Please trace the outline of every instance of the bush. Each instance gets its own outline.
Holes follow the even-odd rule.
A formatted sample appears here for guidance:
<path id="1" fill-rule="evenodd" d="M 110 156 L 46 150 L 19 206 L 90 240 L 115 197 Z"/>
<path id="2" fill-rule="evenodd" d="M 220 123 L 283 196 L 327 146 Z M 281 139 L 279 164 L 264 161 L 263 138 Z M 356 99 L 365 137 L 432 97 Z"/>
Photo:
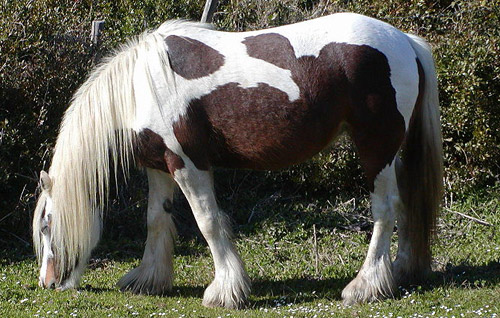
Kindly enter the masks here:
<path id="1" fill-rule="evenodd" d="M 1 65 L 0 84 L 0 146 L 0 185 L 2 198 L 0 202 L 0 227 L 8 228 L 11 233 L 25 234 L 29 232 L 31 216 L 34 206 L 34 194 L 40 169 L 48 169 L 51 158 L 51 152 L 62 116 L 69 103 L 73 93 L 84 80 L 97 59 L 130 36 L 159 25 L 163 21 L 181 16 L 190 19 L 198 19 L 203 4 L 198 1 L 161 1 L 157 0 L 145 1 L 67 1 L 21 0 L 1 2 L 0 39 L 1 47 L 0 56 Z M 92 21 L 98 19 L 104 19 L 106 24 L 101 46 L 97 48 L 92 46 L 90 40 L 90 28 Z"/>
<path id="2" fill-rule="evenodd" d="M 83 81 L 97 59 L 130 36 L 159 25 L 162 21 L 177 17 L 199 20 L 205 1 L 185 0 L 110 1 L 78 1 L 21 0 L 1 2 L 0 39 L 0 170 L 0 185 L 2 197 L 0 201 L 0 227 L 8 228 L 10 232 L 24 235 L 28 233 L 38 172 L 41 168 L 48 168 L 58 125 L 74 91 Z M 448 194 L 463 195 L 498 183 L 500 172 L 500 86 L 499 35 L 500 6 L 498 1 L 430 1 L 391 1 L 249 0 L 233 1 L 223 0 L 214 18 L 217 27 L 229 31 L 255 29 L 280 25 L 312 18 L 335 12 L 354 11 L 384 20 L 405 31 L 418 34 L 428 39 L 434 46 L 439 76 L 445 155 L 446 179 Z M 255 174 L 255 179 L 265 187 L 277 182 L 303 194 L 318 195 L 351 194 L 364 186 L 356 156 L 349 141 L 342 139 L 337 147 L 321 154 L 309 162 L 278 173 Z M 94 19 L 104 19 L 106 24 L 100 48 L 93 47 L 89 40 L 90 25 Z"/>
<path id="3" fill-rule="evenodd" d="M 461 5 L 456 5 L 451 8 L 452 13 L 442 26 L 444 32 L 432 38 L 436 45 L 436 57 L 438 65 L 446 168 L 447 175 L 446 180 L 450 193 L 465 193 L 478 189 L 491 186 L 499 182 L 500 170 L 500 63 L 498 56 L 500 49 L 500 30 L 497 25 L 500 20 L 500 6 L 491 2 L 489 6 L 482 6 L 477 2 L 466 2 Z"/>

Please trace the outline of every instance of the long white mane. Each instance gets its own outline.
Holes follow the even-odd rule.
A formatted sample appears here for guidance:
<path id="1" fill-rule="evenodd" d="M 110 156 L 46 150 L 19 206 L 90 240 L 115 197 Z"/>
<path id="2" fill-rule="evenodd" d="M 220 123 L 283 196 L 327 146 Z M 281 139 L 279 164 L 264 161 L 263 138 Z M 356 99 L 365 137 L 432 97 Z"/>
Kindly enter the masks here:
<path id="1" fill-rule="evenodd" d="M 126 173 L 133 158 L 133 144 L 134 132 L 132 128 L 136 112 L 136 102 L 134 93 L 133 76 L 138 58 L 155 54 L 164 68 L 165 78 L 172 78 L 166 74 L 171 72 L 164 40 L 165 34 L 174 29 L 188 25 L 191 26 L 204 27 L 199 24 L 172 21 L 164 24 L 157 31 L 144 34 L 131 40 L 91 73 L 89 77 L 74 95 L 70 106 L 65 113 L 60 129 L 49 174 L 52 178 L 53 184 L 50 196 L 54 204 L 51 227 L 52 243 L 61 280 L 68 269 L 75 268 L 78 262 L 86 262 L 90 254 L 96 234 L 96 219 L 102 211 L 110 181 L 110 163 L 115 167 L 115 176 L 120 165 Z M 33 238 L 36 252 L 40 260 L 43 251 L 40 232 L 40 221 L 46 201 L 46 194 L 41 194 L 35 210 L 33 225 Z M 146 67 L 145 73 L 150 75 L 147 62 L 140 64 Z"/>

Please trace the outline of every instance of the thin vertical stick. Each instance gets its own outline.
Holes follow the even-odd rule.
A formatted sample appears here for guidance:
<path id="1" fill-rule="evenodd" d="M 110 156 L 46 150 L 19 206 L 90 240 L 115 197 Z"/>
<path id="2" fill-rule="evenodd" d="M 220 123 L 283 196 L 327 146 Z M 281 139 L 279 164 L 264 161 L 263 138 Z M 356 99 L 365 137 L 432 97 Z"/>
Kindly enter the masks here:
<path id="1" fill-rule="evenodd" d="M 313 224 L 313 233 L 314 245 L 313 245 L 315 256 L 315 273 L 317 277 L 319 274 L 319 255 L 317 243 L 316 228 L 315 224 Z"/>

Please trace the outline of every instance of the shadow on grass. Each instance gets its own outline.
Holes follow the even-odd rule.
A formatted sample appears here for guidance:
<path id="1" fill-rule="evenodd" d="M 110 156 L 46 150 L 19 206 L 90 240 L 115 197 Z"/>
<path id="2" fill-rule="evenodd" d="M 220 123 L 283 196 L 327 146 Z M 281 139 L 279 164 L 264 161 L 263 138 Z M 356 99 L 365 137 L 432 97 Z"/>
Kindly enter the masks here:
<path id="1" fill-rule="evenodd" d="M 250 307 L 254 308 L 282 306 L 286 303 L 292 303 L 297 304 L 309 302 L 319 299 L 340 300 L 341 292 L 344 286 L 348 283 L 348 279 L 342 278 L 329 278 L 325 279 L 304 278 L 300 279 L 290 279 L 279 281 L 270 281 L 258 280 L 253 282 L 252 289 L 252 295 L 259 299 L 250 303 Z"/>
<path id="2" fill-rule="evenodd" d="M 310 302 L 316 299 L 326 299 L 334 301 L 340 301 L 342 290 L 354 276 L 346 278 L 309 279 L 309 278 L 274 281 L 257 280 L 253 282 L 252 289 L 252 295 L 258 298 L 258 300 L 250 303 L 251 308 L 271 307 L 282 306 L 288 303 L 298 304 Z M 414 286 L 410 287 L 411 292 L 423 293 L 431 291 L 439 287 L 471 289 L 477 289 L 500 285 L 500 262 L 495 261 L 487 264 L 479 266 L 465 265 L 450 266 L 443 272 L 434 272 L 429 282 L 418 287 Z M 395 299 L 401 299 L 405 290 L 404 288 L 401 293 L 395 295 Z"/>
<path id="3" fill-rule="evenodd" d="M 301 279 L 291 279 L 279 281 L 256 280 L 252 281 L 252 288 L 251 297 L 247 308 L 275 307 L 279 304 L 282 304 L 285 299 L 289 302 L 296 304 L 309 302 L 315 299 L 329 299 L 336 300 L 340 299 L 340 294 L 343 287 L 348 281 L 344 279 L 320 279 L 305 278 Z M 172 296 L 184 298 L 197 298 L 202 299 L 206 286 L 174 285 L 173 290 L 163 295 L 166 297 Z"/>
<path id="4" fill-rule="evenodd" d="M 281 307 L 291 303 L 297 305 L 313 302 L 317 300 L 340 301 L 342 290 L 353 277 L 343 277 L 341 278 L 327 278 L 323 279 L 309 278 L 297 278 L 275 281 L 256 279 L 252 280 L 252 291 L 248 308 L 253 309 Z M 449 266 L 444 272 L 434 272 L 428 282 L 420 286 L 413 286 L 407 289 L 400 289 L 399 294 L 395 294 L 395 299 L 401 299 L 405 292 L 424 294 L 440 287 L 463 289 L 476 289 L 492 287 L 500 284 L 500 262 L 495 261 L 486 265 L 478 266 L 465 265 Z M 204 291 L 207 286 L 195 285 L 174 285 L 173 290 L 160 296 L 167 297 L 194 298 L 202 299 Z M 104 288 L 88 285 L 80 286 L 79 290 L 97 294 L 118 292 L 119 288 Z M 35 290 L 37 286 L 30 286 L 29 290 Z"/>
<path id="5" fill-rule="evenodd" d="M 407 292 L 422 294 L 433 290 L 440 287 L 446 288 L 469 289 L 477 289 L 490 287 L 500 285 L 500 262 L 496 261 L 493 261 L 485 265 L 481 265 L 477 266 L 464 264 L 456 265 L 448 264 L 445 270 L 433 272 L 426 283 L 420 285 L 416 285 L 400 288 L 395 298 L 399 299 Z"/>
<path id="6" fill-rule="evenodd" d="M 291 303 L 298 304 L 310 302 L 316 299 L 326 299 L 339 302 L 342 290 L 353 277 L 347 277 L 318 279 L 312 278 L 298 278 L 276 281 L 264 280 L 257 278 L 252 281 L 252 295 L 249 308 L 265 308 L 281 306 Z M 486 288 L 500 285 L 500 262 L 496 260 L 482 265 L 461 264 L 457 265 L 448 264 L 443 271 L 435 271 L 425 285 L 415 286 L 402 290 L 402 294 L 407 290 L 418 293 L 425 293 L 440 287 L 464 289 L 475 289 Z M 106 260 L 121 261 L 139 261 L 142 255 L 143 241 L 131 240 L 124 242 L 105 242 L 97 252 L 96 257 L 105 257 L 109 259 L 95 260 L 88 267 L 93 268 L 99 267 L 102 262 L 105 266 Z M 13 246 L 9 249 L 4 247 L 0 252 L 0 266 L 8 266 L 29 260 L 36 260 L 30 247 L 22 246 Z M 185 298 L 202 298 L 205 286 L 175 285 L 173 290 L 164 296 L 173 296 Z M 98 294 L 117 291 L 115 288 L 101 288 L 97 286 L 84 285 L 79 289 Z M 204 245 L 201 249 L 207 249 Z"/>
<path id="7" fill-rule="evenodd" d="M 248 308 L 254 309 L 261 308 L 268 308 L 287 305 L 288 303 L 299 304 L 311 302 L 317 299 L 336 301 L 341 301 L 341 293 L 343 289 L 353 277 L 346 278 L 328 278 L 324 279 L 306 278 L 289 279 L 277 281 L 261 280 L 257 279 L 252 281 L 252 290 L 250 303 Z M 438 287 L 459 288 L 482 288 L 500 284 L 500 262 L 492 262 L 486 265 L 478 266 L 463 265 L 451 266 L 443 272 L 434 272 L 428 283 L 417 287 L 413 286 L 408 289 L 412 292 L 421 293 L 429 292 Z M 192 297 L 202 299 L 205 286 L 175 286 L 173 291 L 164 296 Z M 395 295 L 395 299 L 400 299 L 407 289 L 403 289 L 400 295 Z"/>
<path id="8" fill-rule="evenodd" d="M 434 281 L 429 286 L 429 290 L 436 287 L 449 286 L 465 288 L 479 288 L 498 285 L 500 284 L 500 261 L 493 261 L 485 265 L 475 266 L 474 265 L 462 264 L 454 266 L 449 263 L 444 271 L 440 272 L 434 272 Z"/>

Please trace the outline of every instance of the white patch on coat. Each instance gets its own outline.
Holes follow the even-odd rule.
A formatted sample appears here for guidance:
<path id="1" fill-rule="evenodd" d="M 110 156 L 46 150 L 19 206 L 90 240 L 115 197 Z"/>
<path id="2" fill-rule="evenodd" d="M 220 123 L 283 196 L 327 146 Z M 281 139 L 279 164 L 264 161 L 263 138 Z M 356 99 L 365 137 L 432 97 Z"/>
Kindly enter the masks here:
<path id="1" fill-rule="evenodd" d="M 47 193 L 45 201 L 44 214 L 41 224 L 42 228 L 45 226 L 48 226 L 48 230 L 41 231 L 42 245 L 42 253 L 40 270 L 39 277 L 39 287 L 50 287 L 56 280 L 54 274 L 51 280 L 47 282 L 46 280 L 49 261 L 54 258 L 54 254 L 52 250 L 51 236 L 50 231 L 50 221 L 52 217 L 53 205 L 53 201 Z"/>
<path id="2" fill-rule="evenodd" d="M 47 282 L 45 281 L 46 279 L 47 271 L 48 267 L 49 259 L 53 259 L 54 255 L 52 250 L 51 247 L 51 242 L 50 235 L 48 234 L 42 233 L 43 251 L 42 260 L 41 264 L 39 278 L 39 286 L 41 287 L 45 286 L 50 287 L 51 283 L 55 283 L 55 276 L 51 281 Z"/>

